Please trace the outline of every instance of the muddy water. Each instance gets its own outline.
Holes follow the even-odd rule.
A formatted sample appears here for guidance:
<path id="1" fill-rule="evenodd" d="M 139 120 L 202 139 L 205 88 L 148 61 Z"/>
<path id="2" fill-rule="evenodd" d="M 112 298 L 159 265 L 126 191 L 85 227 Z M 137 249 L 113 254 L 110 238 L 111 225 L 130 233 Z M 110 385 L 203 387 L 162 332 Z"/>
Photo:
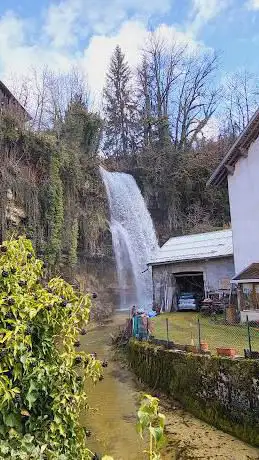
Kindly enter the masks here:
<path id="1" fill-rule="evenodd" d="M 96 328 L 88 333 L 82 340 L 82 347 L 88 351 L 97 353 L 99 359 L 107 359 L 109 363 L 108 368 L 104 370 L 104 380 L 94 387 L 87 389 L 91 409 L 85 416 L 83 421 L 84 425 L 91 429 L 92 435 L 89 439 L 88 445 L 92 451 L 113 456 L 115 460 L 144 460 L 143 451 L 145 447 L 135 432 L 136 414 L 139 394 L 142 389 L 138 386 L 131 372 L 117 361 L 112 361 L 113 352 L 110 346 L 110 335 L 119 324 L 126 319 L 121 315 L 116 315 L 111 323 Z M 163 460 L 185 460 L 189 459 L 216 460 L 259 460 L 259 450 L 245 444 L 229 435 L 213 428 L 197 419 L 181 409 L 176 403 L 166 401 L 161 398 L 162 409 L 167 421 L 166 428 L 168 440 L 168 445 L 162 456 Z"/>

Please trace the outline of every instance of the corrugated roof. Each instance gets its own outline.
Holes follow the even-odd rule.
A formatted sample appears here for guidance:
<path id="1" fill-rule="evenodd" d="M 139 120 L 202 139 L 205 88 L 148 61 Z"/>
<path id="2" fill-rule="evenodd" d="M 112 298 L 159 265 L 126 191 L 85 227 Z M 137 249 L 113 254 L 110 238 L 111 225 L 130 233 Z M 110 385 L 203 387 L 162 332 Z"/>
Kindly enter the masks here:
<path id="1" fill-rule="evenodd" d="M 217 231 L 176 237 L 173 237 L 167 241 L 164 245 L 155 252 L 148 263 L 148 265 L 156 265 L 168 263 L 213 258 L 228 256 L 233 255 L 232 230 L 230 229 Z"/>

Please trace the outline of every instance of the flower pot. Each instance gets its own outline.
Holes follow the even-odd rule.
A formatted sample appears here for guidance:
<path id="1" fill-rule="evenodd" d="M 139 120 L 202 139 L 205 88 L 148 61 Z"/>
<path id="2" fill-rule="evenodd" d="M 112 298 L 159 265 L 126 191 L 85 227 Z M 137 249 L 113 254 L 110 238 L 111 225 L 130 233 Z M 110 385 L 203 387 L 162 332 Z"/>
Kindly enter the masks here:
<path id="1" fill-rule="evenodd" d="M 221 348 L 216 348 L 218 356 L 234 357 L 237 353 L 235 348 L 229 348 L 219 347 Z"/>
<path id="2" fill-rule="evenodd" d="M 200 350 L 203 352 L 208 352 L 209 348 L 208 343 L 206 342 L 202 342 L 204 341 L 200 342 Z"/>
<path id="3" fill-rule="evenodd" d="M 198 353 L 199 351 L 198 347 L 194 345 L 186 345 L 186 350 L 187 352 Z"/>

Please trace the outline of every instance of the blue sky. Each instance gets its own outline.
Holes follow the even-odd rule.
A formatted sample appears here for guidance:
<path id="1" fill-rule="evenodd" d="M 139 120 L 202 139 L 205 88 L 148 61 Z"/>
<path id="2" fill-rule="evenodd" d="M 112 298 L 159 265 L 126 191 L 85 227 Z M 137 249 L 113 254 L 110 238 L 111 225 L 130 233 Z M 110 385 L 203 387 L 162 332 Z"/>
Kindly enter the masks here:
<path id="1" fill-rule="evenodd" d="M 224 75 L 244 68 L 259 75 L 259 0 L 61 0 L 0 0 L 0 77 L 8 83 L 11 75 L 26 74 L 29 68 L 40 68 L 45 65 L 57 70 L 64 71 L 69 70 L 70 66 L 80 65 L 88 75 L 89 85 L 95 93 L 100 92 L 104 79 L 104 75 L 112 52 L 117 43 L 123 47 L 132 66 L 138 62 L 141 47 L 147 36 L 149 26 L 160 30 L 165 39 L 175 39 L 194 48 L 198 46 L 205 50 L 214 49 L 221 52 L 221 66 L 219 74 Z"/>

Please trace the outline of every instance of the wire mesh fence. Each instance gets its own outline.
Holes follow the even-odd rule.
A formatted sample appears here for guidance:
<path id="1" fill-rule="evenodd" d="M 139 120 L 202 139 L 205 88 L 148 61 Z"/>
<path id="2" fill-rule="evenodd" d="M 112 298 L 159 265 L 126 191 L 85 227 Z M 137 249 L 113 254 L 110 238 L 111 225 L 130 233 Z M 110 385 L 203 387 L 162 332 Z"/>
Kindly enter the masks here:
<path id="1" fill-rule="evenodd" d="M 184 346 L 187 351 L 198 351 L 209 352 L 213 355 L 234 356 L 242 356 L 259 358 L 259 325 L 248 321 L 242 324 L 238 322 L 229 324 L 224 315 L 216 315 L 207 317 L 197 313 L 189 312 L 178 312 L 169 314 L 162 314 L 151 321 L 151 333 L 154 338 L 174 343 L 174 345 Z"/>

